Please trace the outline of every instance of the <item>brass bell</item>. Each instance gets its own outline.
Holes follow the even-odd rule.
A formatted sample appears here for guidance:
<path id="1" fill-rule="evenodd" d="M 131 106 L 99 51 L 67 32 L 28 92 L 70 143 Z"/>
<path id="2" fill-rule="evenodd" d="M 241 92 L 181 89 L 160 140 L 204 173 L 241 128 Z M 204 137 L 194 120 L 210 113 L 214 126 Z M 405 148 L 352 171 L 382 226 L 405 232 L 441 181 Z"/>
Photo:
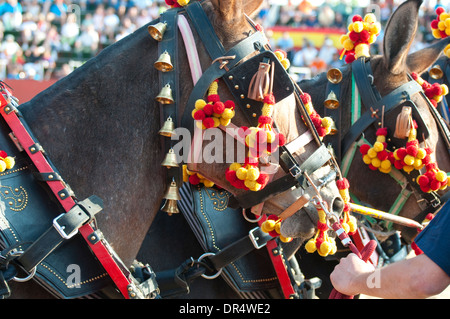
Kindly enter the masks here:
<path id="1" fill-rule="evenodd" d="M 169 216 L 173 214 L 179 213 L 179 211 L 177 205 L 177 201 L 175 200 L 166 200 L 165 204 L 164 205 L 161 209 L 162 211 L 166 212 Z"/>
<path id="2" fill-rule="evenodd" d="M 328 81 L 334 84 L 337 84 L 341 82 L 343 77 L 342 73 L 339 69 L 335 68 L 333 68 L 329 70 L 328 69 L 327 76 Z"/>
<path id="3" fill-rule="evenodd" d="M 164 51 L 160 56 L 156 62 L 154 63 L 154 67 L 158 70 L 162 72 L 168 72 L 173 70 L 173 66 L 171 62 L 171 58 L 168 52 L 166 51 Z"/>
<path id="4" fill-rule="evenodd" d="M 340 104 L 337 98 L 335 93 L 332 91 L 331 91 L 328 96 L 326 100 L 324 102 L 324 106 L 329 109 L 334 109 L 338 108 Z"/>
<path id="5" fill-rule="evenodd" d="M 167 200 L 166 201 L 164 205 L 161 209 L 163 211 L 169 214 L 170 215 L 174 213 L 179 213 L 179 211 L 177 205 L 177 201 L 181 199 L 176 182 L 174 181 L 176 180 L 172 180 L 172 181 L 166 192 L 163 198 Z"/>
<path id="6" fill-rule="evenodd" d="M 175 125 L 170 115 L 164 123 L 163 126 L 159 131 L 158 133 L 163 136 L 170 137 L 175 134 L 174 133 Z"/>
<path id="7" fill-rule="evenodd" d="M 166 155 L 161 165 L 164 166 L 169 169 L 172 167 L 179 167 L 179 165 L 177 161 L 176 155 L 173 150 L 172 147 Z"/>
<path id="8" fill-rule="evenodd" d="M 174 101 L 172 95 L 172 90 L 169 84 L 166 84 L 161 90 L 157 97 L 155 99 L 162 104 L 170 104 L 174 103 Z"/>
<path id="9" fill-rule="evenodd" d="M 334 135 L 338 133 L 338 130 L 334 121 L 333 122 L 331 126 L 331 129 L 329 134 L 332 135 Z"/>
<path id="10" fill-rule="evenodd" d="M 160 22 L 156 24 L 148 26 L 148 31 L 149 33 L 155 40 L 160 41 L 163 39 L 163 35 L 167 28 L 167 23 L 165 22 Z"/>
<path id="11" fill-rule="evenodd" d="M 444 74 L 440 66 L 439 65 L 435 65 L 430 69 L 429 73 L 430 77 L 437 80 L 442 78 Z"/>

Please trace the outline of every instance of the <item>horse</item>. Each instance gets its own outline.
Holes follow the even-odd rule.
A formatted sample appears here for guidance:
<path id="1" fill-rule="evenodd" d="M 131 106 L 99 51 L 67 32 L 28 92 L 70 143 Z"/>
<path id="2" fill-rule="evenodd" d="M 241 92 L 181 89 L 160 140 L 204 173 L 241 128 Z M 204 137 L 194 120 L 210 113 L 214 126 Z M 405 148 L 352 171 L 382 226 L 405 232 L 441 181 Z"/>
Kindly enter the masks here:
<path id="1" fill-rule="evenodd" d="M 358 148 L 354 149 L 351 145 L 359 146 L 365 142 L 375 143 L 377 130 L 383 125 L 388 131 L 389 144 L 395 142 L 394 134 L 397 117 L 405 103 L 405 98 L 396 98 L 386 102 L 386 111 L 390 103 L 394 107 L 383 114 L 381 104 L 377 111 L 373 104 L 364 103 L 363 95 L 370 95 L 370 90 L 377 90 L 382 98 L 386 97 L 398 88 L 413 80 L 409 75 L 412 73 L 421 74 L 433 65 L 449 41 L 448 39 L 441 40 L 422 50 L 409 54 L 409 49 L 414 39 L 417 30 L 419 10 L 422 0 L 410 0 L 402 3 L 390 18 L 386 26 L 383 44 L 383 54 L 370 57 L 362 62 L 357 60 L 340 68 L 342 72 L 342 80 L 337 87 L 331 85 L 336 78 L 325 72 L 312 79 L 302 80 L 299 84 L 303 91 L 309 93 L 313 104 L 319 114 L 323 116 L 334 116 L 339 134 L 324 137 L 324 143 L 332 143 L 338 157 L 341 167 L 345 156 L 352 159 L 345 175 L 350 184 L 350 191 L 358 200 L 366 205 L 388 213 L 400 193 L 406 189 L 410 195 L 398 213 L 402 216 L 421 222 L 425 219 L 426 213 L 435 213 L 440 206 L 433 207 L 429 199 L 425 199 L 423 193 L 416 190 L 414 178 L 402 186 L 388 174 L 384 174 L 376 170 L 370 170 L 363 160 Z M 448 172 L 450 165 L 446 133 L 442 134 L 439 128 L 440 123 L 436 120 L 431 104 L 422 93 L 418 94 L 411 94 L 411 98 L 417 109 L 413 116 L 422 119 L 419 124 L 419 131 L 425 127 L 429 130 L 426 139 L 420 136 L 421 145 L 425 144 L 431 148 L 440 169 Z M 353 73 L 355 78 L 365 76 L 373 80 L 366 91 L 361 90 L 361 116 L 368 112 L 374 123 L 356 132 L 355 139 L 345 144 L 344 140 L 355 124 L 351 120 L 352 100 L 352 70 L 357 67 L 356 63 L 367 66 L 368 59 L 372 73 L 363 74 Z M 418 231 L 418 229 L 395 224 L 394 230 L 400 231 L 403 245 L 411 244 Z M 330 91 L 331 86 L 339 100 L 338 111 L 327 109 L 324 105 Z M 375 228 L 371 229 L 382 244 L 387 238 L 385 228 Z M 301 261 L 305 254 L 303 250 L 297 252 L 302 270 L 308 275 L 315 270 L 307 270 L 308 263 Z M 405 144 L 404 138 L 393 145 L 398 148 Z M 335 262 L 330 262 L 330 272 L 334 268 Z M 356 150 L 355 155 L 351 156 L 352 150 Z M 386 256 L 386 264 L 390 261 Z M 406 176 L 414 175 L 407 172 Z M 446 191 L 440 191 L 441 196 Z"/>
<path id="2" fill-rule="evenodd" d="M 105 209 L 94 218 L 104 237 L 125 266 L 130 267 L 141 248 L 141 244 L 161 207 L 164 194 L 174 179 L 167 179 L 167 172 L 161 166 L 166 150 L 158 133 L 164 120 L 161 109 L 162 105 L 155 100 L 159 90 L 158 84 L 161 73 L 151 65 L 158 59 L 158 41 L 149 36 L 147 27 L 159 21 L 153 21 L 131 35 L 108 47 L 67 76 L 19 107 L 20 113 L 43 149 L 78 198 L 86 198 L 94 193 L 103 200 Z M 249 22 L 262 5 L 262 0 L 244 1 L 212 1 L 192 1 L 188 6 L 200 4 L 226 52 L 256 32 L 254 26 Z M 286 136 L 286 145 L 309 130 L 304 117 L 298 110 L 299 102 L 292 94 L 274 105 L 273 118 L 278 130 Z M 281 233 L 287 237 L 310 238 L 314 233 L 318 217 L 315 205 L 308 204 L 281 223 Z M 180 79 L 178 105 L 178 115 L 183 115 L 187 107 L 186 103 L 194 87 L 190 74 L 186 51 L 180 37 L 176 46 L 180 49 L 176 72 Z M 233 187 L 224 177 L 229 163 L 210 163 L 200 162 L 196 170 L 237 198 L 249 192 Z M 264 201 L 262 214 L 281 214 L 302 196 L 303 190 L 298 187 L 279 193 Z M 316 194 L 332 213 L 337 215 L 342 212 L 343 203 L 335 183 L 328 183 Z M 177 243 L 189 243 L 169 226 L 170 234 L 163 234 L 166 245 L 155 246 L 151 254 L 161 260 L 171 255 L 170 251 L 181 249 Z M 295 161 L 302 164 L 323 144 L 313 137 L 312 142 L 291 152 Z M 200 45 L 197 53 L 203 71 L 212 65 L 221 69 L 228 66 L 222 59 L 214 61 Z M 12 297 L 20 298 L 42 296 L 24 283 L 12 283 Z M 330 159 L 310 173 L 309 181 L 314 184 L 335 169 Z M 248 120 L 237 107 L 232 123 L 237 126 L 249 126 Z M 233 99 L 228 87 L 219 81 L 221 100 Z M 280 169 L 273 176 L 274 181 L 289 174 Z M 195 296 L 210 297 L 215 295 L 206 290 Z M 199 36 L 194 32 L 195 43 L 201 43 Z M 215 287 L 219 292 L 224 291 L 223 287 Z M 184 9 L 176 9 L 186 16 Z"/>

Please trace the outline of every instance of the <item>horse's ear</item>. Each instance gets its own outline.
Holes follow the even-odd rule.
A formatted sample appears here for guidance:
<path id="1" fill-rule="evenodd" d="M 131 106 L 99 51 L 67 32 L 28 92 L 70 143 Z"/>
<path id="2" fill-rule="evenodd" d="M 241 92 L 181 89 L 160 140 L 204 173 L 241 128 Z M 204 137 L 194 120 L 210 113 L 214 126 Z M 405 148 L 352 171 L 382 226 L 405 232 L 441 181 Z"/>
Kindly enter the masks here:
<path id="1" fill-rule="evenodd" d="M 450 37 L 446 38 L 446 39 L 439 41 L 432 45 L 426 48 L 417 51 L 407 56 L 407 64 L 409 72 L 414 72 L 418 74 L 421 74 L 430 68 L 434 64 L 441 54 L 446 46 L 450 43 Z"/>
<path id="2" fill-rule="evenodd" d="M 263 0 L 246 0 L 248 1 L 240 0 L 210 0 L 214 8 L 220 15 L 225 21 L 230 21 L 234 20 L 238 18 L 242 18 L 244 13 L 250 16 L 256 14 L 263 4 Z"/>
<path id="3" fill-rule="evenodd" d="M 418 16 L 419 8 L 422 3 L 422 0 L 408 0 L 410 1 L 403 2 L 391 16 L 386 26 L 383 45 L 384 49 L 384 59 L 387 69 L 394 74 L 400 74 L 404 69 L 409 49 L 415 37 L 418 26 Z"/>

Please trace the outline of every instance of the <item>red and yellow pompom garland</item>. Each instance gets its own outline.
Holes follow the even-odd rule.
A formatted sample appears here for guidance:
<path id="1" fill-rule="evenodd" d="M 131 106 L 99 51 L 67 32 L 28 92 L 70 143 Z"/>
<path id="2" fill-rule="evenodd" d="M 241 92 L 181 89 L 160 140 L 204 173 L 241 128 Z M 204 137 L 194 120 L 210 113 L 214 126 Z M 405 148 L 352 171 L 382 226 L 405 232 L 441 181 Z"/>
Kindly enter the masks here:
<path id="1" fill-rule="evenodd" d="M 437 18 L 432 21 L 431 23 L 432 35 L 437 39 L 442 39 L 448 37 L 450 34 L 450 14 L 446 13 L 444 8 L 439 6 L 436 10 Z"/>
<path id="2" fill-rule="evenodd" d="M 389 173 L 391 170 L 394 163 L 394 154 L 387 149 L 386 137 L 387 135 L 387 128 L 381 128 L 376 131 L 377 139 L 373 146 L 366 144 L 361 145 L 360 150 L 361 155 L 362 153 L 364 163 L 368 165 L 371 170 L 378 170 L 383 173 Z"/>
<path id="3" fill-rule="evenodd" d="M 188 182 L 193 185 L 204 184 L 204 186 L 209 188 L 215 186 L 214 182 L 211 181 L 207 179 L 202 175 L 198 173 L 187 170 L 187 165 L 185 163 L 182 167 L 183 171 L 183 182 Z"/>
<path id="4" fill-rule="evenodd" d="M 305 248 L 308 253 L 314 253 L 316 250 L 320 256 L 324 257 L 335 254 L 337 250 L 335 239 L 332 237 L 328 236 L 328 229 L 326 214 L 321 206 L 316 206 L 317 212 L 318 210 L 319 220 L 317 224 L 317 231 L 314 237 L 308 240 L 306 244 L 305 243 Z"/>
<path id="5" fill-rule="evenodd" d="M 317 132 L 321 138 L 329 134 L 334 123 L 332 118 L 330 117 L 326 117 L 322 118 L 315 110 L 311 100 L 311 96 L 307 93 L 303 93 L 300 97 L 305 107 L 307 112 L 311 119 L 314 125 Z"/>
<path id="6" fill-rule="evenodd" d="M 357 227 L 357 221 L 355 217 L 350 214 L 350 204 L 349 206 L 350 200 L 349 189 L 350 185 L 348 180 L 344 177 L 336 181 L 336 185 L 343 200 L 345 205 L 344 204 L 343 216 L 340 221 L 342 226 L 344 230 L 347 234 L 352 235 L 356 233 Z"/>
<path id="7" fill-rule="evenodd" d="M 0 172 L 4 172 L 6 169 L 10 169 L 14 167 L 15 163 L 15 159 L 13 157 L 9 156 L 8 156 L 6 152 L 2 150 L 0 150 Z"/>
<path id="8" fill-rule="evenodd" d="M 273 237 L 278 237 L 281 241 L 286 243 L 292 241 L 292 237 L 286 237 L 282 236 L 280 231 L 281 223 L 282 220 L 277 216 L 272 214 L 268 216 L 266 220 L 262 223 L 260 227 L 263 232 L 267 233 Z"/>
<path id="9" fill-rule="evenodd" d="M 437 107 L 437 104 L 442 101 L 443 97 L 449 93 L 449 89 L 447 85 L 445 84 L 441 84 L 437 83 L 431 84 L 422 78 L 416 73 L 412 73 L 411 75 L 414 80 L 420 85 L 421 85 L 424 92 L 427 97 L 433 105 L 435 107 Z"/>
<path id="10" fill-rule="evenodd" d="M 165 0 L 165 3 L 169 6 L 173 8 L 175 7 L 179 7 L 186 6 L 188 3 L 189 5 L 190 0 Z"/>
<path id="11" fill-rule="evenodd" d="M 341 54 L 341 57 L 345 55 L 345 63 L 351 63 L 362 56 L 370 57 L 370 44 L 374 43 L 381 30 L 381 26 L 379 22 L 376 21 L 376 16 L 372 13 L 368 13 L 363 18 L 359 15 L 353 16 L 352 22 L 348 27 L 348 32 L 340 38 L 341 43 L 344 47 Z"/>
<path id="12" fill-rule="evenodd" d="M 195 103 L 195 107 L 192 112 L 192 116 L 195 121 L 198 128 L 205 129 L 216 127 L 218 127 L 221 125 L 228 126 L 232 119 L 235 115 L 235 103 L 230 100 L 224 102 L 220 101 L 220 97 L 218 94 L 218 80 L 214 80 L 211 84 L 208 90 L 207 100 L 202 99 L 198 99 Z"/>

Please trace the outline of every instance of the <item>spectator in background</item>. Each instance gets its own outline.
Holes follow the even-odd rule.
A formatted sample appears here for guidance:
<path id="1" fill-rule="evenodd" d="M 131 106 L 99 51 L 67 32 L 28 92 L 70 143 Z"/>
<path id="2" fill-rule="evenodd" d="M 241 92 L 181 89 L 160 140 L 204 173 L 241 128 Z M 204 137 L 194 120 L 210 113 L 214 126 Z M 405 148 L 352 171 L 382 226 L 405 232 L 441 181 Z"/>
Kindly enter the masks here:
<path id="1" fill-rule="evenodd" d="M 330 64 L 333 58 L 333 56 L 337 51 L 336 47 L 334 45 L 333 41 L 328 37 L 326 37 L 323 44 L 318 53 L 318 58 L 322 60 L 327 64 Z"/>
<path id="2" fill-rule="evenodd" d="M 74 47 L 75 51 L 80 57 L 84 55 L 90 57 L 94 56 L 98 50 L 100 41 L 100 37 L 98 32 L 95 29 L 93 24 L 86 25 L 81 33 L 74 43 Z"/>
<path id="3" fill-rule="evenodd" d="M 106 36 L 108 41 L 113 42 L 115 37 L 115 33 L 117 30 L 120 23 L 120 20 L 118 16 L 114 7 L 110 7 L 106 9 L 105 14 L 103 21 L 104 25 L 104 32 Z"/>
<path id="4" fill-rule="evenodd" d="M 55 17 L 55 20 L 60 22 L 61 23 L 65 22 L 67 10 L 68 9 L 66 3 L 65 5 L 64 0 L 54 0 L 50 7 L 49 12 L 53 13 Z"/>
<path id="5" fill-rule="evenodd" d="M 11 60 L 21 49 L 20 45 L 15 41 L 15 37 L 11 34 L 5 35 L 5 39 L 1 45 L 0 49 L 1 53 L 2 56 L 8 60 L 6 61 L 11 61 Z"/>
<path id="6" fill-rule="evenodd" d="M 290 32 L 285 32 L 281 35 L 283 36 L 279 38 L 276 44 L 277 47 L 287 53 L 287 57 L 290 61 L 292 59 L 293 53 L 292 51 L 294 47 L 294 42 L 289 33 Z"/>
<path id="7" fill-rule="evenodd" d="M 61 40 L 62 50 L 69 51 L 71 50 L 80 32 L 78 23 L 77 22 L 77 16 L 72 13 L 67 16 L 67 21 L 62 25 L 61 30 Z"/>
<path id="8" fill-rule="evenodd" d="M 19 28 L 22 22 L 22 14 L 23 12 L 21 4 L 16 0 L 8 0 L 0 5 L 0 15 L 2 19 L 3 24 L 6 31 L 15 30 Z"/>

